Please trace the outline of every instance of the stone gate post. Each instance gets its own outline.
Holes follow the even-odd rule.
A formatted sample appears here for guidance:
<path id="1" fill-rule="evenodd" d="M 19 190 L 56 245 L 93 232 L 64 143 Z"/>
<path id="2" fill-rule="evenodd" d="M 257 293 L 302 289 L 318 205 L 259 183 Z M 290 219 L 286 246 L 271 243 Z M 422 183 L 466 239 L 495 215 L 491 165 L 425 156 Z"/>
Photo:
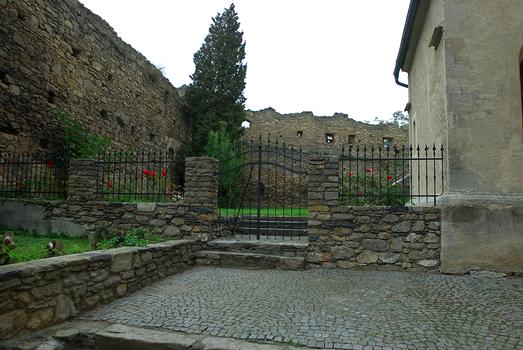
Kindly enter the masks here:
<path id="1" fill-rule="evenodd" d="M 337 155 L 325 155 L 321 156 L 312 156 L 309 161 L 308 182 L 308 205 L 309 211 L 327 211 L 329 206 L 337 206 L 339 203 L 339 163 Z"/>
<path id="2" fill-rule="evenodd" d="M 77 201 L 87 201 L 96 200 L 97 175 L 98 169 L 96 160 L 86 159 L 71 159 L 69 163 L 68 172 L 68 200 Z"/>
<path id="3" fill-rule="evenodd" d="M 209 208 L 217 208 L 218 204 L 218 162 L 216 159 L 209 157 L 186 157 L 185 182 L 185 187 L 184 202 L 189 205 L 194 206 L 199 206 Z"/>

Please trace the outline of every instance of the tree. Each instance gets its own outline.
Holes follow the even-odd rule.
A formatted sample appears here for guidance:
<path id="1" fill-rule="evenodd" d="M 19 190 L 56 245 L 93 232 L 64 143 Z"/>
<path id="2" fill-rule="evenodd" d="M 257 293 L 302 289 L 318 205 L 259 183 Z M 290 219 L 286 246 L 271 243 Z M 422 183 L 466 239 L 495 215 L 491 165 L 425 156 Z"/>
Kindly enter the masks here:
<path id="1" fill-rule="evenodd" d="M 406 129 L 409 127 L 409 118 L 407 113 L 401 111 L 397 111 L 393 113 L 392 118 L 392 123 L 396 124 L 398 127 Z"/>
<path id="2" fill-rule="evenodd" d="M 218 129 L 222 121 L 227 123 L 227 131 L 234 142 L 241 136 L 242 131 L 241 124 L 244 119 L 244 110 L 245 98 L 243 94 L 244 89 L 247 66 L 244 62 L 245 56 L 245 43 L 243 39 L 243 33 L 239 29 L 240 25 L 234 4 L 228 8 L 214 18 L 204 42 L 198 51 L 194 54 L 195 72 L 191 77 L 192 82 L 187 91 L 186 95 L 192 126 L 192 139 L 190 153 L 194 155 L 203 155 L 210 131 Z"/>
<path id="3" fill-rule="evenodd" d="M 227 128 L 227 122 L 221 121 L 217 130 L 210 131 L 208 137 L 208 142 L 205 147 L 205 154 L 218 160 L 220 173 L 219 180 L 219 202 L 220 207 L 229 207 L 239 199 L 239 188 L 235 185 L 242 173 L 240 166 L 243 162 L 243 158 L 239 148 L 231 138 Z"/>

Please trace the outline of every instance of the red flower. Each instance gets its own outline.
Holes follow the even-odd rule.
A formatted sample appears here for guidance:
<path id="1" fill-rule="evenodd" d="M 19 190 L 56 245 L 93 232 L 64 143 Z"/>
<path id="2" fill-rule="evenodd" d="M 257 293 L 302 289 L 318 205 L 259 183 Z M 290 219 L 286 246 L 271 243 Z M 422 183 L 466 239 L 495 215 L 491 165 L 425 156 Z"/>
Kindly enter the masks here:
<path id="1" fill-rule="evenodd" d="M 144 175 L 149 175 L 150 173 L 151 172 L 147 169 L 144 169 L 143 172 Z"/>
<path id="2" fill-rule="evenodd" d="M 354 175 L 353 174 L 350 170 L 350 172 L 348 172 L 348 176 L 350 177 Z"/>
<path id="3" fill-rule="evenodd" d="M 161 172 L 161 176 L 163 177 L 167 176 L 167 169 L 163 168 Z"/>
<path id="4" fill-rule="evenodd" d="M 154 177 L 158 174 L 154 171 L 149 171 L 149 175 L 152 177 Z"/>
<path id="5" fill-rule="evenodd" d="M 393 180 L 393 176 L 391 175 L 387 175 L 387 179 L 388 181 L 392 181 Z"/>
<path id="6" fill-rule="evenodd" d="M 55 162 L 53 160 L 49 160 L 47 163 L 47 167 L 51 169 L 55 167 Z"/>
<path id="7" fill-rule="evenodd" d="M 107 186 L 110 190 L 113 186 L 113 182 L 112 181 L 108 181 Z"/>
<path id="8" fill-rule="evenodd" d="M 359 192 L 358 191 L 357 196 L 361 196 L 359 197 L 364 196 L 364 193 L 363 192 Z"/>
<path id="9" fill-rule="evenodd" d="M 19 191 L 23 188 L 23 185 L 17 182 L 15 186 L 16 190 Z"/>
<path id="10" fill-rule="evenodd" d="M 371 168 L 367 168 L 366 171 L 368 173 L 372 173 L 373 171 L 373 169 Z"/>

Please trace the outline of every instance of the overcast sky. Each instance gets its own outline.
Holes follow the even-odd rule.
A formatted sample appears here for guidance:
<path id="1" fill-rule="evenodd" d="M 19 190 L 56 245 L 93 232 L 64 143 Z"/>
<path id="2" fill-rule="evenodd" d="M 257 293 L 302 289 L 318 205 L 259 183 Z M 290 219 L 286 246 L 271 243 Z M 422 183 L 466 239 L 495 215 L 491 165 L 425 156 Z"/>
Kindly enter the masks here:
<path id="1" fill-rule="evenodd" d="M 312 111 L 317 115 L 331 115 L 336 112 L 348 113 L 350 117 L 360 120 L 386 119 L 395 111 L 403 109 L 407 101 L 407 89 L 397 86 L 392 75 L 408 8 L 409 0 L 234 0 L 246 43 L 247 83 L 245 92 L 247 108 L 254 110 L 271 107 L 282 113 Z M 201 45 L 207 33 L 212 18 L 230 4 L 230 0 L 79 0 L 91 10 L 106 20 L 124 40 L 147 57 L 155 65 L 165 67 L 165 76 L 176 86 L 190 83 L 190 75 L 194 72 L 193 55 Z"/>

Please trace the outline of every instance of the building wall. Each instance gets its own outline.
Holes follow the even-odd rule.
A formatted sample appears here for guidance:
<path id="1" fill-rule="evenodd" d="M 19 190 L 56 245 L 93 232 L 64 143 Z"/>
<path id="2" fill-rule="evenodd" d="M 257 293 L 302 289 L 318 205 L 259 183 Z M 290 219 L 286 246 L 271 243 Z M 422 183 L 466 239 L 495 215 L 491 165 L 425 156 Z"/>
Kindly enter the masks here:
<path id="1" fill-rule="evenodd" d="M 337 113 L 332 116 L 315 116 L 310 112 L 287 114 L 281 114 L 271 108 L 259 111 L 248 111 L 246 119 L 251 123 L 251 127 L 246 130 L 246 137 L 256 139 L 261 135 L 264 140 L 270 136 L 273 143 L 277 137 L 281 145 L 282 141 L 297 148 L 301 147 L 307 152 L 321 151 L 325 152 L 341 150 L 342 145 L 348 146 L 349 135 L 355 135 L 355 144 L 368 145 L 383 145 L 383 137 L 392 138 L 395 145 L 408 145 L 408 129 L 402 129 L 392 124 L 372 125 L 351 119 L 345 114 Z M 326 133 L 334 133 L 334 142 L 330 144 L 326 142 Z M 303 132 L 302 136 L 298 135 L 298 131 Z"/>
<path id="2" fill-rule="evenodd" d="M 523 144 L 519 63 L 519 57 L 523 42 L 523 3 L 519 0 L 504 0 L 500 2 L 485 0 L 473 0 L 465 2 L 457 0 L 445 1 L 446 32 L 445 55 L 447 95 L 447 104 L 450 171 L 449 191 L 471 191 L 487 193 L 523 194 Z"/>
<path id="3" fill-rule="evenodd" d="M 436 50 L 428 46 L 435 27 L 443 24 L 443 1 L 431 1 L 427 9 L 426 22 L 421 31 L 419 39 L 409 72 L 409 86 L 415 87 L 409 90 L 409 101 L 411 105 L 409 130 L 411 143 L 431 146 L 435 144 L 438 148 L 442 146 L 447 150 L 446 115 L 445 67 L 444 57 L 445 47 L 443 41 Z M 417 194 L 419 188 L 421 194 L 425 194 L 426 182 L 425 171 L 423 167 L 418 181 L 417 167 L 412 169 L 413 189 Z M 436 193 L 442 193 L 444 183 L 437 181 Z M 438 175 L 442 172 L 438 162 L 436 171 Z M 433 168 L 429 165 L 429 175 L 433 175 Z M 433 188 L 431 181 L 429 187 L 431 192 Z"/>
<path id="4" fill-rule="evenodd" d="M 126 148 L 160 148 L 177 150 L 188 138 L 188 128 L 183 116 L 183 105 L 175 89 L 155 66 L 142 55 L 120 39 L 107 23 L 76 0 L 0 0 L 0 135 L 0 151 L 15 151 L 23 152 L 54 148 L 59 143 L 61 128 L 52 118 L 52 110 L 61 109 L 93 132 L 112 139 L 114 145 Z"/>
<path id="5" fill-rule="evenodd" d="M 461 1 L 457 0 L 433 0 L 424 2 L 422 8 L 427 5 L 425 19 L 420 12 L 417 18 L 423 25 L 415 27 L 414 32 L 419 35 L 419 40 L 410 43 L 409 51 L 412 58 L 404 67 L 409 73 L 409 87 L 412 106 L 411 117 L 416 126 L 412 128 L 411 138 L 420 143 L 424 139 L 441 139 L 447 149 L 445 194 L 437 201 L 441 207 L 441 272 L 462 273 L 475 269 L 487 269 L 509 272 L 523 272 L 523 215 L 523 138 L 520 71 L 520 58 L 523 41 L 523 3 L 518 0 L 506 0 L 499 2 L 484 0 Z M 444 28 L 442 42 L 437 50 L 428 47 L 434 28 L 440 25 Z M 417 180 L 414 174 L 414 188 Z"/>

